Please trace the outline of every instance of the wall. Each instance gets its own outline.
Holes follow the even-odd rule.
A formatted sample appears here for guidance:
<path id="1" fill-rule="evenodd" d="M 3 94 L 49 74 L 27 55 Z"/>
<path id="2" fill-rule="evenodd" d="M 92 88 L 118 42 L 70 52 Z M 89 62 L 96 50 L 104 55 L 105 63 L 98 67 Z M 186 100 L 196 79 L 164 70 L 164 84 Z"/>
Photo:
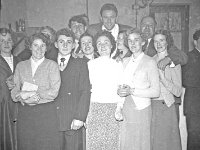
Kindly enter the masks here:
<path id="1" fill-rule="evenodd" d="M 69 20 L 71 16 L 83 13 L 86 13 L 86 0 L 26 0 L 27 2 L 27 11 L 28 23 L 30 27 L 41 26 L 49 25 L 56 29 L 58 29 L 69 26 L 68 25 L 68 20 Z"/>
<path id="2" fill-rule="evenodd" d="M 8 27 L 9 22 L 10 23 L 12 24 L 12 28 L 15 29 L 15 21 L 21 19 L 19 18 L 23 18 L 27 20 L 27 18 L 26 11 L 27 13 L 26 7 L 27 9 L 26 4 L 26 0 L 1 0 L 2 6 L 0 21 L 0 26 L 3 27 Z"/>

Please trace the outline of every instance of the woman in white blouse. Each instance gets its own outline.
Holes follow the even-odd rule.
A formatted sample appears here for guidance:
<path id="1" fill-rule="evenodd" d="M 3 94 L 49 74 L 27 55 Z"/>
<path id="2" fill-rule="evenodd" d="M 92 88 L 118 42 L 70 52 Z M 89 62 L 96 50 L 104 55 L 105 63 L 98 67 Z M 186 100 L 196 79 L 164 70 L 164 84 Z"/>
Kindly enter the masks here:
<path id="1" fill-rule="evenodd" d="M 179 127 L 176 112 L 174 103 L 175 101 L 174 96 L 179 97 L 181 96 L 182 88 L 181 70 L 181 66 L 179 65 L 173 66 L 175 65 L 167 65 L 165 69 L 163 70 L 159 70 L 160 83 L 161 91 L 160 96 L 157 98 L 152 100 L 152 113 L 153 111 L 152 120 L 152 150 L 181 150 L 181 143 L 180 138 Z M 157 62 L 167 56 L 168 56 L 167 49 L 168 49 L 174 44 L 173 42 L 173 38 L 169 31 L 165 30 L 160 30 L 155 33 L 154 38 L 154 45 L 157 52 L 157 53 L 154 57 L 156 61 Z"/>
<path id="2" fill-rule="evenodd" d="M 121 63 L 119 63 L 112 59 L 110 55 L 116 49 L 116 44 L 114 38 L 109 31 L 102 31 L 97 34 L 94 39 L 94 44 L 96 49 L 100 56 L 97 58 L 88 62 L 90 81 L 92 85 L 91 94 L 91 99 L 90 108 L 87 120 L 87 150 L 97 150 L 101 149 L 110 150 L 119 150 L 119 127 L 118 123 L 115 119 L 114 115 L 116 107 L 119 97 L 117 94 L 118 83 L 120 72 L 121 67 Z"/>
<path id="3" fill-rule="evenodd" d="M 61 82 L 59 69 L 57 63 L 51 60 L 45 58 L 44 55 L 47 50 L 48 42 L 46 38 L 43 34 L 39 33 L 31 36 L 30 39 L 30 48 L 32 55 L 30 59 L 21 62 L 17 65 L 14 76 L 14 80 L 15 86 L 11 92 L 11 95 L 14 101 L 18 103 L 18 120 L 17 118 L 18 148 L 20 150 L 59 150 L 59 137 L 58 133 L 56 115 L 56 109 L 54 103 L 54 99 L 57 97 Z"/>

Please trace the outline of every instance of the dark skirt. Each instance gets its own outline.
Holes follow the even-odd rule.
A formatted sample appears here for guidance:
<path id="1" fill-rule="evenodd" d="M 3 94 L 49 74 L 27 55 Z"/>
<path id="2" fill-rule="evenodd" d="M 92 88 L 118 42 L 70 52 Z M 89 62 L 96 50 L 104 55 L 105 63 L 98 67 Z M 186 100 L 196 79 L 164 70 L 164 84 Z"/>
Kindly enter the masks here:
<path id="1" fill-rule="evenodd" d="M 18 117 L 17 121 L 18 145 L 18 150 L 59 150 L 59 134 L 58 129 L 56 112 L 56 108 L 53 102 L 48 103 L 36 105 L 34 106 L 29 106 L 27 105 L 23 106 L 19 103 Z"/>
<path id="2" fill-rule="evenodd" d="M 86 139 L 86 149 L 89 150 L 119 150 L 119 124 L 115 119 L 114 115 L 116 107 L 116 104 L 114 103 L 99 103 L 91 102 L 87 120 Z"/>
<path id="3" fill-rule="evenodd" d="M 11 99 L 9 95 L 7 100 L 3 99 L 3 100 L 4 101 L 0 102 L 0 149 L 3 150 L 16 150 L 16 121 L 15 123 L 16 117 L 16 111 L 15 111 L 17 106 L 16 103 L 14 103 Z"/>
<path id="4" fill-rule="evenodd" d="M 175 105 L 173 104 L 169 107 L 168 108 L 164 101 L 160 100 L 153 100 L 152 103 L 152 113 L 153 111 L 152 118 L 152 134 L 152 150 L 181 150 L 181 141 L 179 127 L 178 120 L 176 112 Z"/>

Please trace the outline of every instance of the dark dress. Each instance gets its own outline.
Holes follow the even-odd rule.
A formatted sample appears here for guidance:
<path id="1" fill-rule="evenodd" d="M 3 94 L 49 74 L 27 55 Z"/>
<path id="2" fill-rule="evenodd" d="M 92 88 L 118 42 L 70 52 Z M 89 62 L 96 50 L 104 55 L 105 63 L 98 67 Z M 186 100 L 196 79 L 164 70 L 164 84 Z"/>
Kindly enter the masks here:
<path id="1" fill-rule="evenodd" d="M 16 125 L 16 115 L 17 105 L 11 100 L 10 91 L 7 86 L 6 83 L 6 79 L 12 75 L 14 75 L 13 74 L 9 66 L 2 56 L 0 54 L 0 143 L 1 141 L 0 148 L 2 150 L 15 150 L 16 148 Z M 17 57 L 13 56 L 14 69 L 19 60 Z"/>

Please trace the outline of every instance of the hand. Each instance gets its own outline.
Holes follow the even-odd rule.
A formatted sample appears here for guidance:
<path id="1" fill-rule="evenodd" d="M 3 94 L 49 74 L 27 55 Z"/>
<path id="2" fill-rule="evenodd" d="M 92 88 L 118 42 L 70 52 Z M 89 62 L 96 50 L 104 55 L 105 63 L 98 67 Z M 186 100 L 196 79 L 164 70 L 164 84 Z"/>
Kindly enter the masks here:
<path id="1" fill-rule="evenodd" d="M 117 94 L 121 97 L 126 97 L 131 94 L 131 90 L 130 86 L 126 85 L 120 85 L 117 91 Z"/>
<path id="2" fill-rule="evenodd" d="M 161 59 L 158 63 L 157 65 L 159 69 L 163 70 L 164 71 L 166 66 L 170 64 L 171 63 L 171 59 L 168 57 L 164 57 L 166 58 Z"/>
<path id="3" fill-rule="evenodd" d="M 73 130 L 77 130 L 81 128 L 84 124 L 84 122 L 79 120 L 74 119 L 71 124 L 71 129 Z"/>
<path id="4" fill-rule="evenodd" d="M 31 105 L 35 105 L 39 103 L 40 98 L 39 94 L 36 94 L 32 96 L 24 101 L 26 104 Z"/>
<path id="5" fill-rule="evenodd" d="M 9 89 L 10 90 L 14 88 L 15 87 L 14 80 L 14 76 L 12 74 L 11 76 L 7 78 L 6 83 Z"/>
<path id="6" fill-rule="evenodd" d="M 20 94 L 21 93 L 17 94 L 15 98 L 16 102 L 20 102 L 24 107 L 24 101 L 21 96 Z"/>

